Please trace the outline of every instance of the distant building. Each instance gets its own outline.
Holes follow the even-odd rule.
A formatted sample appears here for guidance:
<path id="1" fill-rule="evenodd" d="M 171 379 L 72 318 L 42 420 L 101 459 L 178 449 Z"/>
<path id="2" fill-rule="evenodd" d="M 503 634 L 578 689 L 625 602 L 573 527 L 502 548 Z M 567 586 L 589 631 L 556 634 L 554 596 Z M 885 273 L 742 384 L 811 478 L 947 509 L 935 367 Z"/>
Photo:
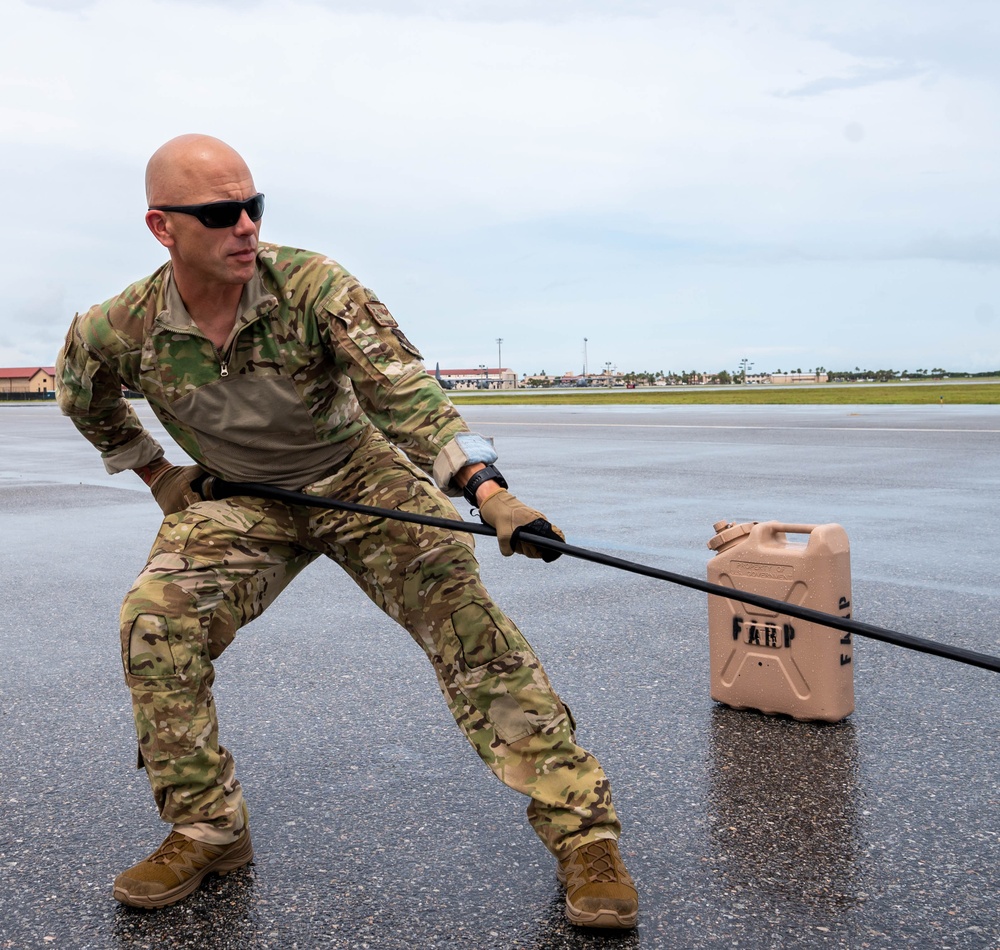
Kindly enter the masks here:
<path id="1" fill-rule="evenodd" d="M 483 367 L 469 369 L 436 369 L 435 374 L 444 383 L 449 382 L 453 384 L 450 388 L 456 390 L 487 389 L 492 390 L 513 389 L 517 388 L 517 375 L 512 369 L 499 367 L 493 368 Z"/>
<path id="2" fill-rule="evenodd" d="M 770 374 L 770 382 L 774 384 L 792 384 L 815 383 L 826 383 L 830 379 L 826 372 L 821 373 L 776 373 Z"/>
<path id="3" fill-rule="evenodd" d="M 525 375 L 520 382 L 521 386 L 527 388 L 543 388 L 556 385 L 557 381 L 555 377 L 545 374 L 530 375 Z"/>
<path id="4" fill-rule="evenodd" d="M 0 394 L 53 393 L 55 388 L 55 366 L 41 367 L 0 368 Z"/>

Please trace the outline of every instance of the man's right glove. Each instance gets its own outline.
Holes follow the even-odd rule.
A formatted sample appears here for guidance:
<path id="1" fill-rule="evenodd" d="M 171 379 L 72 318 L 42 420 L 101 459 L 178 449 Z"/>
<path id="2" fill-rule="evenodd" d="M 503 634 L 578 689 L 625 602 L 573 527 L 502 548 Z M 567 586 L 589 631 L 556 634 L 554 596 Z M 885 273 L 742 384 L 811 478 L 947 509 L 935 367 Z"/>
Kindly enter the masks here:
<path id="1" fill-rule="evenodd" d="M 500 549 L 504 556 L 511 556 L 515 551 L 531 558 L 541 558 L 546 562 L 551 562 L 561 556 L 561 552 L 539 548 L 527 542 L 521 542 L 518 537 L 521 530 L 557 541 L 566 541 L 563 532 L 548 521 L 540 512 L 525 505 L 504 488 L 490 495 L 479 507 L 482 520 L 496 529 Z"/>
<path id="2" fill-rule="evenodd" d="M 204 473 L 198 465 L 183 466 L 169 465 L 157 471 L 149 485 L 154 498 L 166 516 L 183 510 L 202 499 L 192 487 L 191 482 L 198 476 Z"/>

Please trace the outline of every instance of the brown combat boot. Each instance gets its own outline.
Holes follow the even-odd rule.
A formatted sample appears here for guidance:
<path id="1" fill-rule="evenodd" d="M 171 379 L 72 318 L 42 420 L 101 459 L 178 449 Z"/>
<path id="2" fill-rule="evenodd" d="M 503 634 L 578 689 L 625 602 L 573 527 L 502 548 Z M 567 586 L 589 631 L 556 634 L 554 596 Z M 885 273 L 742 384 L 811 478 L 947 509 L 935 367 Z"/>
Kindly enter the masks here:
<path id="1" fill-rule="evenodd" d="M 637 891 L 620 855 L 616 840 L 603 839 L 580 846 L 558 862 L 557 875 L 559 882 L 566 887 L 566 915 L 572 924 L 588 927 L 626 929 L 635 928 L 638 911 L 638 898 Z"/>
<path id="2" fill-rule="evenodd" d="M 172 830 L 157 850 L 136 865 L 117 876 L 114 883 L 113 897 L 126 905 L 144 908 L 161 908 L 181 900 L 196 890 L 208 874 L 214 873 L 222 875 L 250 863 L 254 857 L 249 825 L 245 825 L 238 838 L 232 844 L 214 845 L 192 839 Z"/>

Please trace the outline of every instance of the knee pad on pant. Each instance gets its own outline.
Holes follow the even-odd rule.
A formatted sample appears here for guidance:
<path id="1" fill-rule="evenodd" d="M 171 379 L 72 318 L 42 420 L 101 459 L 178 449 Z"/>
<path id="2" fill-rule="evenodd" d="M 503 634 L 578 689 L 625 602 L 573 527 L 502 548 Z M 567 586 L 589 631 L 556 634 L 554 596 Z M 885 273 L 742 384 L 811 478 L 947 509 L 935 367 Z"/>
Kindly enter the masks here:
<path id="1" fill-rule="evenodd" d="M 154 689 L 157 683 L 164 689 L 175 688 L 178 677 L 189 683 L 203 678 L 212 668 L 208 653 L 207 632 L 199 618 L 182 615 L 177 616 L 147 608 L 139 613 L 126 609 L 122 610 L 121 637 L 122 661 L 127 680 L 131 683 L 139 679 Z"/>
<path id="2" fill-rule="evenodd" d="M 167 619 L 163 616 L 150 613 L 136 615 L 130 626 L 122 628 L 123 661 L 127 675 L 147 679 L 157 679 L 176 676 L 176 664 L 170 648 L 170 634 Z"/>
<path id="3" fill-rule="evenodd" d="M 453 611 L 451 615 L 451 624 L 458 639 L 462 654 L 462 659 L 466 668 L 478 667 L 506 653 L 514 646 L 521 645 L 511 643 L 495 617 L 486 607 L 479 603 L 468 603 Z"/>

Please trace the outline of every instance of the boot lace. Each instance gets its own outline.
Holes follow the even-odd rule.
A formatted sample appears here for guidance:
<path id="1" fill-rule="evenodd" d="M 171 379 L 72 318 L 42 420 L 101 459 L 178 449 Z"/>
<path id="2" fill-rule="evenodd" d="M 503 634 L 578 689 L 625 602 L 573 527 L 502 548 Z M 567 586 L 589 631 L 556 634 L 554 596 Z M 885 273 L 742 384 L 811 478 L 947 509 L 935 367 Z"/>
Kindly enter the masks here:
<path id="1" fill-rule="evenodd" d="M 171 832 L 156 851 L 146 860 L 151 864 L 170 864 L 173 858 L 179 855 L 182 851 L 187 850 L 187 846 L 192 840 L 177 832 Z"/>
<path id="2" fill-rule="evenodd" d="M 593 842 L 577 850 L 576 855 L 583 864 L 582 870 L 584 878 L 591 883 L 616 883 L 619 878 L 617 862 L 610 848 L 602 842 Z"/>

